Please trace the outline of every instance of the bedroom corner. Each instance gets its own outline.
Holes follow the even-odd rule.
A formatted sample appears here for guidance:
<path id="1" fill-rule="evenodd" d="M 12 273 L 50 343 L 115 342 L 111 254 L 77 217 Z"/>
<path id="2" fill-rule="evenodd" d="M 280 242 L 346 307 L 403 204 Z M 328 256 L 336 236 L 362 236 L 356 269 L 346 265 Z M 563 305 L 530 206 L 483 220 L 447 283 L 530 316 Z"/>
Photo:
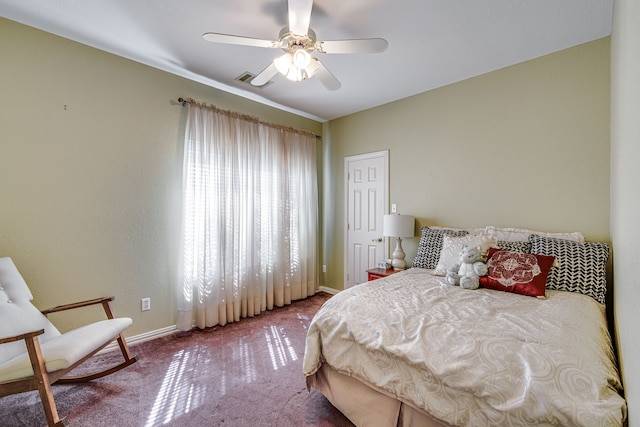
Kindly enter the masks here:
<path id="1" fill-rule="evenodd" d="M 187 111 L 177 102 L 178 96 L 191 97 L 278 123 L 321 134 L 321 123 L 254 102 L 0 17 L 0 49 L 3 53 L 0 82 L 4 99 L 12 101 L 0 104 L 0 193 L 3 199 L 0 205 L 0 250 L 4 256 L 11 256 L 35 295 L 34 305 L 42 309 L 62 303 L 109 295 L 116 296 L 113 307 L 115 314 L 134 318 L 126 336 L 135 336 L 170 329 L 176 322 L 175 286 L 179 235 L 184 129 Z M 60 318 L 60 329 L 68 329 L 87 322 L 93 313 L 81 313 L 71 318 Z M 151 297 L 151 311 L 141 311 L 141 298 Z"/>

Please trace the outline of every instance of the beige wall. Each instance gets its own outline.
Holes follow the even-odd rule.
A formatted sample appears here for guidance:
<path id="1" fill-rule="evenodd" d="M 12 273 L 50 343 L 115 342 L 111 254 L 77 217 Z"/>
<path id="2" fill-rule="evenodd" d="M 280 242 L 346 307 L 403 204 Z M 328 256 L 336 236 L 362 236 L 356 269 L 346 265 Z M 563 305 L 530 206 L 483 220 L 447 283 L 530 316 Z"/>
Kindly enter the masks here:
<path id="1" fill-rule="evenodd" d="M 343 157 L 390 149 L 390 202 L 398 205 L 399 212 L 417 216 L 417 231 L 421 225 L 441 225 L 466 227 L 490 225 L 524 227 L 552 231 L 582 231 L 589 240 L 609 241 L 609 38 L 600 40 L 530 61 L 330 122 L 325 133 L 325 151 L 331 148 L 325 159 L 325 230 L 332 230 L 325 235 L 325 284 L 343 290 L 344 198 Z M 402 240 L 408 261 L 413 260 L 419 237 Z"/>
<path id="2" fill-rule="evenodd" d="M 637 24 L 640 20 L 640 4 L 635 0 L 616 0 L 614 10 L 614 28 L 611 40 L 612 98 L 611 109 L 611 232 L 614 252 L 615 290 L 614 300 L 615 326 L 625 393 L 629 409 L 629 427 L 640 426 L 640 333 L 638 329 L 640 322 L 640 289 L 638 277 L 640 262 L 640 193 L 638 185 L 640 181 L 640 57 L 640 28 Z"/>
<path id="3" fill-rule="evenodd" d="M 126 333 L 134 335 L 175 324 L 174 290 L 177 246 L 179 242 L 182 141 L 187 110 L 176 103 L 177 97 L 188 97 L 259 117 L 264 120 L 322 133 L 322 124 L 257 103 L 0 18 L 0 198 L 0 256 L 11 256 L 29 283 L 39 308 L 105 295 L 116 295 L 115 314 L 132 317 L 135 323 Z M 85 321 L 92 312 L 59 319 L 64 329 Z M 142 297 L 151 297 L 151 311 L 139 311 Z"/>

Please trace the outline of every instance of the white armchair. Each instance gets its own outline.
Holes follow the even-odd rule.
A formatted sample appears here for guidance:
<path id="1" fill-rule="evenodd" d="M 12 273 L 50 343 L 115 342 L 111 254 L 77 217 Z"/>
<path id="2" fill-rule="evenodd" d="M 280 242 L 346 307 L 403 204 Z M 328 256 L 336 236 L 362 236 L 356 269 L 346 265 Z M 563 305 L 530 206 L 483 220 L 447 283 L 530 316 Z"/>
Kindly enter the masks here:
<path id="1" fill-rule="evenodd" d="M 114 297 L 101 298 L 55 307 L 41 312 L 31 303 L 33 296 L 11 258 L 0 258 L 0 397 L 38 389 L 49 426 L 65 426 L 65 419 L 59 417 L 51 389 L 51 384 L 58 383 L 83 382 L 109 375 L 137 361 L 137 357 L 131 355 L 122 332 L 132 324 L 131 318 L 114 318 L 109 303 Z M 107 319 L 95 322 L 61 334 L 49 320 L 46 315 L 56 312 L 83 307 L 100 303 L 104 308 Z M 125 360 L 121 363 L 93 374 L 72 377 L 66 376 L 69 372 L 116 339 Z"/>

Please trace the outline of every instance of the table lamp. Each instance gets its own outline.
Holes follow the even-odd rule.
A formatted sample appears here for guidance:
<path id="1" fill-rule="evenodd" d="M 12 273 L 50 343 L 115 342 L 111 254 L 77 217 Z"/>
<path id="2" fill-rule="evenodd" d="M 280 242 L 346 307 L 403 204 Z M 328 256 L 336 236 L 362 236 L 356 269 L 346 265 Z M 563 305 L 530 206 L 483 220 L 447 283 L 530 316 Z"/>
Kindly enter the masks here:
<path id="1" fill-rule="evenodd" d="M 404 261 L 405 255 L 401 245 L 401 237 L 414 237 L 414 217 L 409 215 L 392 214 L 390 215 L 384 215 L 383 222 L 383 235 L 387 237 L 393 237 L 397 238 L 396 247 L 392 255 L 392 267 L 396 270 L 405 270 L 407 266 L 405 259 Z"/>

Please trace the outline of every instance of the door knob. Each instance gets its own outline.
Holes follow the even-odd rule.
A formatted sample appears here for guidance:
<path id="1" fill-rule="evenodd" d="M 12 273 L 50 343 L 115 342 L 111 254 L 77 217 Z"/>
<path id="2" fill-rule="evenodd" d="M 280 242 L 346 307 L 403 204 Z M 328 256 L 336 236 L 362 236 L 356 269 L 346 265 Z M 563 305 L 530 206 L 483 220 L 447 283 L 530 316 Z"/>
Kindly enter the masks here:
<path id="1" fill-rule="evenodd" d="M 381 242 L 384 240 L 382 239 L 384 238 L 380 237 L 376 239 L 372 239 L 372 242 Z"/>

